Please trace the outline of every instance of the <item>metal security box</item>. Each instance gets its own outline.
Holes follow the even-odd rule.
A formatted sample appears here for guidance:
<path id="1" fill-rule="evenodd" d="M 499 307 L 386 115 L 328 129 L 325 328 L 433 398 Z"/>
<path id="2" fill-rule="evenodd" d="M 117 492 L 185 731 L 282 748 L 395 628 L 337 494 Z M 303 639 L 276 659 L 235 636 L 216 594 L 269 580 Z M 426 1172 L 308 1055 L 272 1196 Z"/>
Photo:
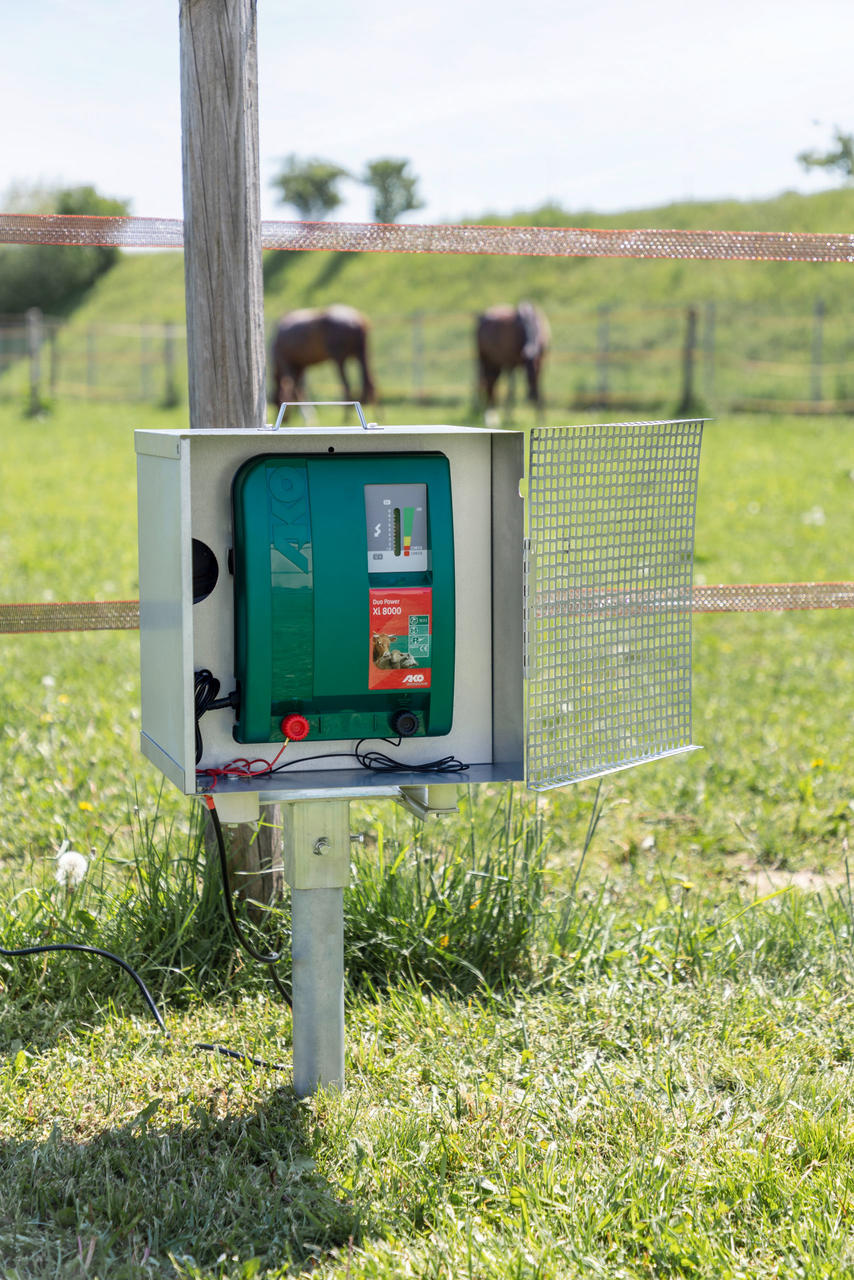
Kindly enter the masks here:
<path id="1" fill-rule="evenodd" d="M 693 421 L 538 429 L 528 432 L 435 426 L 138 432 L 142 750 L 184 793 L 242 791 L 292 796 L 367 792 L 448 780 L 423 768 L 449 756 L 468 767 L 456 777 L 474 782 L 514 779 L 542 789 L 690 748 L 691 582 L 696 481 L 702 423 Z M 365 740 L 382 747 L 402 767 L 390 774 L 362 766 L 356 746 Z M 196 698 L 200 671 L 219 681 L 219 704 L 198 718 Z M 276 769 L 258 778 L 215 774 L 235 760 Z"/>

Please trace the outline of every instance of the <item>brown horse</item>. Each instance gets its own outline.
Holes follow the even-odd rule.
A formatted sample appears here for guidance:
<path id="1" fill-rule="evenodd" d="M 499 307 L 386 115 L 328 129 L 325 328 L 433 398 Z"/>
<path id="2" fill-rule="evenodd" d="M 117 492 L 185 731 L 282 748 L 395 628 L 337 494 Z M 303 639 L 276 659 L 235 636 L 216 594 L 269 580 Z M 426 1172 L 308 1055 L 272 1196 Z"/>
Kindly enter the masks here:
<path id="1" fill-rule="evenodd" d="M 496 384 L 502 372 L 510 373 L 518 366 L 524 367 L 527 380 L 529 401 L 542 409 L 540 386 L 541 367 L 550 339 L 549 325 L 544 314 L 533 303 L 523 302 L 517 307 L 502 305 L 490 308 L 477 317 L 476 332 L 477 356 L 480 392 L 485 402 L 488 416 L 495 412 Z"/>
<path id="2" fill-rule="evenodd" d="M 367 319 L 351 306 L 335 305 L 323 309 L 299 309 L 286 314 L 278 324 L 271 350 L 274 383 L 273 398 L 278 408 L 282 403 L 304 400 L 304 372 L 309 366 L 330 360 L 336 364 L 341 379 L 345 401 L 353 399 L 344 363 L 351 358 L 357 361 L 362 373 L 361 401 L 369 403 L 375 399 L 375 386 L 369 370 L 367 354 L 367 336 L 369 325 Z"/>

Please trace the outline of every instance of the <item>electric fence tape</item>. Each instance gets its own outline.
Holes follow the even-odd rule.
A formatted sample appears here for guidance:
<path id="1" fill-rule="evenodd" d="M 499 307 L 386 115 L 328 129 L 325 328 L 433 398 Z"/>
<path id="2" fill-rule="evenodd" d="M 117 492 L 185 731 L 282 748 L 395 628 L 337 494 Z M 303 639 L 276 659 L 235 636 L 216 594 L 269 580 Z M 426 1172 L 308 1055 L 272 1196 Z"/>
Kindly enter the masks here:
<path id="1" fill-rule="evenodd" d="M 692 613 L 741 613 L 854 608 L 854 582 L 798 583 L 699 585 L 693 587 Z M 105 630 L 137 630 L 139 625 L 139 602 L 130 600 L 32 603 L 0 603 L 0 634 L 28 634 L 54 632 Z M 584 603 L 584 610 L 629 609 L 634 607 L 630 592 L 618 600 L 606 593 L 592 593 Z M 646 594 L 642 603 L 643 610 L 668 607 L 666 598 Z M 560 599 L 559 592 L 549 603 L 549 607 L 566 612 L 579 606 Z"/>
<path id="2" fill-rule="evenodd" d="M 262 248 L 271 250 L 440 254 L 470 254 L 716 260 L 854 262 L 854 235 L 840 233 L 768 232 L 674 229 L 611 229 L 482 225 L 441 225 L 268 221 L 262 223 Z M 127 248 L 183 248 L 183 222 L 179 219 L 69 215 L 0 214 L 0 243 L 91 246 Z"/>

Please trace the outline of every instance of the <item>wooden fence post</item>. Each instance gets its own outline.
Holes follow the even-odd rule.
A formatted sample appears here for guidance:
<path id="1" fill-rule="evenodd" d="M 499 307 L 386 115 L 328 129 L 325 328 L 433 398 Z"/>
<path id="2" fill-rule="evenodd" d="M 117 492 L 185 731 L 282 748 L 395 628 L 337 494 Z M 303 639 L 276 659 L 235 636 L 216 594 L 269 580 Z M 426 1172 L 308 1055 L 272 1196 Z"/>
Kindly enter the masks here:
<path id="1" fill-rule="evenodd" d="M 164 388 L 161 403 L 163 408 L 175 407 L 180 401 L 175 373 L 175 326 L 167 322 L 163 327 Z"/>
<path id="2" fill-rule="evenodd" d="M 151 397 L 149 330 L 147 325 L 143 324 L 139 330 L 140 379 L 140 396 L 143 401 L 149 401 Z"/>
<path id="3" fill-rule="evenodd" d="M 706 302 L 703 330 L 703 382 L 702 391 L 704 401 L 710 405 L 714 404 L 715 398 L 715 358 L 716 336 L 716 305 L 714 301 Z"/>
<path id="4" fill-rule="evenodd" d="M 49 357 L 49 394 L 52 401 L 56 398 L 59 374 L 59 354 L 58 339 L 60 326 L 58 321 L 51 320 L 48 327 Z"/>
<path id="5" fill-rule="evenodd" d="M 42 408 L 41 389 L 41 350 L 43 342 L 43 316 L 39 307 L 32 307 L 26 311 L 26 327 L 29 362 L 29 415 L 34 417 L 38 415 Z"/>
<path id="6" fill-rule="evenodd" d="M 686 323 L 682 367 L 682 389 L 680 402 L 676 411 L 678 415 L 691 416 L 697 412 L 697 399 L 695 394 L 694 381 L 695 360 L 697 343 L 697 308 L 691 305 L 686 312 Z"/>
<path id="7" fill-rule="evenodd" d="M 86 377 L 87 399 L 96 386 L 97 378 L 96 338 L 94 328 L 90 326 L 86 333 Z"/>
<path id="8" fill-rule="evenodd" d="M 610 307 L 606 304 L 602 304 L 598 309 L 597 340 L 597 388 L 598 402 L 603 406 L 607 405 L 610 394 Z"/>
<path id="9" fill-rule="evenodd" d="M 180 0 L 181 78 L 185 267 L 190 428 L 263 427 L 266 413 L 258 132 L 256 7 L 253 0 Z"/>
<path id="10" fill-rule="evenodd" d="M 825 305 L 822 298 L 817 298 L 814 305 L 811 362 L 811 399 L 814 405 L 822 401 L 823 329 L 823 323 L 825 311 Z"/>
<path id="11" fill-rule="evenodd" d="M 421 401 L 424 395 L 424 381 L 423 377 L 424 361 L 424 312 L 418 309 L 411 315 L 412 365 L 411 392 L 414 400 Z"/>
<path id="12" fill-rule="evenodd" d="M 257 31 L 255 0 L 179 0 L 185 269 L 190 429 L 262 427 L 266 420 L 266 402 L 258 132 Z M 229 859 L 232 871 L 258 872 L 256 880 L 242 874 L 240 888 L 249 898 L 267 900 L 281 887 L 281 875 L 271 873 L 268 868 L 281 865 L 281 824 L 277 817 L 256 834 L 248 824 L 230 828 Z"/>

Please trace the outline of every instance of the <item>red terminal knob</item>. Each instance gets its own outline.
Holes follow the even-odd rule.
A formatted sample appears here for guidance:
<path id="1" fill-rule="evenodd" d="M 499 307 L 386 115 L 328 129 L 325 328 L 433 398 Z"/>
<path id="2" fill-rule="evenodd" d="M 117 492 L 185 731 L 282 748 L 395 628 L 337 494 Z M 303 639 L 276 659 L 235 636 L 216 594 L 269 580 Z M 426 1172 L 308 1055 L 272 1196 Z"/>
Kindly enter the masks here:
<path id="1" fill-rule="evenodd" d="M 292 741 L 299 741 L 307 737 L 310 731 L 310 726 L 306 717 L 297 713 L 291 713 L 284 717 L 281 722 L 281 728 L 286 737 Z"/>

